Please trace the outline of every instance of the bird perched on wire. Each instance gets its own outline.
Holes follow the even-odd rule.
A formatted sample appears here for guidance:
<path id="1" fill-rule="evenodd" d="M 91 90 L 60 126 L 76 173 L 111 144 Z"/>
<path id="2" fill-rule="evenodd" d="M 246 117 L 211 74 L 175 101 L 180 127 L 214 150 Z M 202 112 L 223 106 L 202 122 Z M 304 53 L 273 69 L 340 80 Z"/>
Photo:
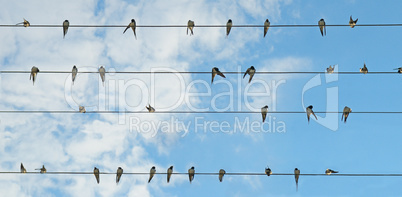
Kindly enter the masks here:
<path id="1" fill-rule="evenodd" d="M 105 76 L 105 69 L 102 65 L 99 69 L 100 76 L 102 81 L 103 86 L 104 86 Z"/>
<path id="2" fill-rule="evenodd" d="M 354 28 L 358 20 L 358 18 L 355 20 L 352 19 L 352 16 L 350 16 L 349 24 L 351 28 Z"/>
<path id="3" fill-rule="evenodd" d="M 146 106 L 147 110 L 151 113 L 155 112 L 155 109 L 149 104 L 150 105 Z"/>
<path id="4" fill-rule="evenodd" d="M 47 170 L 46 169 L 44 165 L 43 164 L 42 168 L 36 169 L 34 170 L 40 170 L 40 173 L 46 173 Z"/>
<path id="5" fill-rule="evenodd" d="M 402 73 L 402 67 L 400 67 L 393 70 L 399 70 L 396 72 L 401 73 Z"/>
<path id="6" fill-rule="evenodd" d="M 76 78 L 78 71 L 77 67 L 74 65 L 72 71 L 72 82 L 74 86 L 74 82 Z"/>
<path id="7" fill-rule="evenodd" d="M 216 75 L 218 75 L 224 78 L 226 78 L 223 73 L 221 73 L 217 67 L 214 67 L 212 70 L 212 77 L 211 84 L 212 84 L 214 79 Z"/>
<path id="8" fill-rule="evenodd" d="M 298 191 L 298 181 L 300 174 L 300 170 L 297 168 L 296 167 L 294 171 L 296 186 L 296 191 Z"/>
<path id="9" fill-rule="evenodd" d="M 254 67 L 255 66 L 251 66 L 251 67 L 247 69 L 243 77 L 244 79 L 246 75 L 249 74 L 250 76 L 248 84 L 249 83 L 250 83 L 256 71 Z"/>
<path id="10" fill-rule="evenodd" d="M 232 27 L 232 21 L 233 20 L 229 19 L 226 25 L 226 36 L 227 38 L 229 34 Z"/>
<path id="11" fill-rule="evenodd" d="M 127 29 L 131 28 L 133 31 L 135 38 L 136 39 L 137 39 L 136 36 L 136 31 L 135 33 L 136 25 L 136 21 L 133 19 L 131 19 L 131 21 L 124 31 L 123 30 L 123 35 L 127 30 Z"/>
<path id="12" fill-rule="evenodd" d="M 262 106 L 261 110 L 262 118 L 264 124 L 267 114 L 268 110 L 268 106 L 267 105 L 263 107 Z"/>
<path id="13" fill-rule="evenodd" d="M 265 169 L 265 174 L 268 176 L 272 175 L 272 172 L 270 168 L 268 167 L 266 168 Z"/>
<path id="14" fill-rule="evenodd" d="M 320 31 L 322 35 L 322 36 L 326 35 L 326 28 L 324 19 L 320 19 L 318 22 L 318 25 L 320 29 Z"/>
<path id="15" fill-rule="evenodd" d="M 312 109 L 313 109 L 313 106 L 311 105 L 307 107 L 306 110 L 308 121 L 309 123 L 310 119 L 310 115 L 312 114 L 316 119 L 317 120 L 318 120 L 315 114 Z"/>
<path id="16" fill-rule="evenodd" d="M 120 167 L 118 167 L 116 174 L 116 184 L 118 184 L 123 173 L 123 169 Z"/>
<path id="17" fill-rule="evenodd" d="M 268 19 L 266 19 L 266 21 L 264 23 L 264 37 L 265 37 L 267 33 L 270 26 L 270 23 Z"/>
<path id="18" fill-rule="evenodd" d="M 24 21 L 16 24 L 16 25 L 23 24 L 24 27 L 29 27 L 30 25 L 30 24 L 24 17 L 23 19 Z"/>
<path id="19" fill-rule="evenodd" d="M 193 29 L 195 25 L 194 22 L 195 21 L 189 20 L 187 26 L 187 36 L 188 34 L 188 30 L 190 30 L 190 36 L 195 34 L 193 34 Z"/>
<path id="20" fill-rule="evenodd" d="M 40 70 L 36 67 L 34 66 L 31 68 L 30 81 L 32 77 L 33 85 L 34 85 L 37 75 L 39 71 Z"/>
<path id="21" fill-rule="evenodd" d="M 367 74 L 368 72 L 368 67 L 367 69 L 365 62 L 363 68 L 360 68 L 360 72 L 364 74 Z"/>
<path id="22" fill-rule="evenodd" d="M 79 106 L 79 112 L 82 113 L 86 113 L 86 110 L 84 106 Z"/>
<path id="23" fill-rule="evenodd" d="M 100 172 L 98 168 L 96 167 L 95 166 L 93 172 L 95 177 L 98 184 L 100 183 Z"/>
<path id="24" fill-rule="evenodd" d="M 21 173 L 26 173 L 27 172 L 23 164 L 21 162 L 20 169 Z"/>
<path id="25" fill-rule="evenodd" d="M 148 182 L 149 184 L 155 174 L 156 173 L 156 169 L 154 165 L 150 170 L 150 174 Z"/>
<path id="26" fill-rule="evenodd" d="M 167 171 L 167 182 L 169 183 L 171 176 L 173 172 L 173 166 L 170 166 Z"/>
<path id="27" fill-rule="evenodd" d="M 192 182 L 194 178 L 195 172 L 194 166 L 192 166 L 188 171 L 189 178 L 190 184 Z"/>
<path id="28" fill-rule="evenodd" d="M 326 175 L 330 175 L 332 173 L 338 173 L 338 171 L 335 171 L 330 169 L 326 169 L 326 172 L 325 170 Z"/>
<path id="29" fill-rule="evenodd" d="M 351 114 L 352 110 L 352 109 L 346 106 L 345 106 L 343 110 L 343 115 L 342 113 L 341 121 L 342 121 L 344 117 L 344 122 L 345 124 L 349 115 L 350 112 Z"/>
<path id="30" fill-rule="evenodd" d="M 66 19 L 63 23 L 63 39 L 67 33 L 69 26 L 69 21 L 67 20 Z"/>
<path id="31" fill-rule="evenodd" d="M 226 173 L 224 169 L 220 169 L 219 172 L 219 181 L 222 182 L 223 181 L 223 177 L 225 174 Z"/>
<path id="32" fill-rule="evenodd" d="M 332 74 L 334 72 L 335 66 L 334 64 L 333 68 L 331 65 L 326 69 L 328 74 Z"/>

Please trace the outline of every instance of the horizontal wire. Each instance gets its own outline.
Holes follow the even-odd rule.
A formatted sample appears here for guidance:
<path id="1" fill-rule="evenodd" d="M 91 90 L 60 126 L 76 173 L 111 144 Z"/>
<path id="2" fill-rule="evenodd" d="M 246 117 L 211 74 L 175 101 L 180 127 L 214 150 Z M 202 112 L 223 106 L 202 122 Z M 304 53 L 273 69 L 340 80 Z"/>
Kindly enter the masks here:
<path id="1" fill-rule="evenodd" d="M 357 176 L 364 177 L 370 177 L 387 176 L 395 176 L 393 177 L 399 176 L 397 177 L 402 176 L 402 174 L 398 173 L 385 173 L 387 174 L 379 173 L 363 173 L 359 174 L 353 173 L 333 173 L 330 175 L 328 175 L 324 173 L 301 173 L 300 176 L 340 176 L 359 177 Z M 44 173 L 36 172 L 25 172 L 28 174 L 53 174 L 76 175 L 86 175 L 88 174 L 93 175 L 93 172 L 48 172 Z M 242 172 L 228 172 L 224 174 L 226 175 L 243 176 L 268 176 L 264 173 Z M 219 175 L 219 172 L 195 172 L 195 175 L 201 175 L 214 176 Z M 123 174 L 128 175 L 149 175 L 149 172 L 123 172 Z M 272 173 L 271 176 L 292 176 L 295 174 L 293 173 Z M 0 172 L 0 174 L 22 174 L 24 173 L 13 171 L 15 172 Z M 117 173 L 115 172 L 101 172 L 98 174 L 104 174 L 114 175 Z M 172 175 L 188 175 L 188 173 L 184 173 L 173 172 Z M 158 172 L 154 174 L 164 175 L 168 174 L 164 172 L 159 173 Z"/>
<path id="2" fill-rule="evenodd" d="M 174 71 L 170 72 L 164 71 L 110 71 L 104 73 L 108 73 L 115 74 L 113 73 L 122 74 L 210 74 L 213 72 L 211 71 Z M 323 72 L 315 71 L 263 71 L 259 72 L 256 72 L 256 74 L 327 74 L 327 72 L 321 71 Z M 66 73 L 73 73 L 70 71 L 40 71 L 39 73 L 53 74 Z M 30 73 L 32 72 L 30 71 L 0 71 L 0 73 L 9 74 Z M 366 74 L 401 74 L 396 71 L 392 72 L 378 71 L 380 72 L 369 72 Z M 364 73 L 358 72 L 352 72 L 348 71 L 346 72 L 334 72 L 331 74 L 362 74 Z M 222 73 L 227 74 L 244 74 L 245 72 L 230 71 L 226 72 L 225 71 L 221 71 Z M 99 71 L 80 71 L 82 72 L 77 72 L 80 73 L 99 73 Z"/>
<path id="3" fill-rule="evenodd" d="M 162 114 L 181 114 L 179 113 L 188 114 L 210 114 L 214 113 L 221 114 L 246 114 L 261 113 L 261 111 L 156 111 L 151 113 Z M 17 111 L 5 110 L 0 110 L 0 113 L 81 113 L 78 111 L 46 111 L 34 110 L 30 111 L 26 110 Z M 86 113 L 96 113 L 100 114 L 104 113 L 108 114 L 113 113 L 130 113 L 135 114 L 133 113 L 142 114 L 150 113 L 152 112 L 144 111 L 86 111 Z M 402 111 L 360 111 L 355 112 L 351 112 L 351 113 L 355 114 L 402 114 Z M 268 112 L 268 114 L 296 114 L 305 113 L 307 112 L 299 111 L 271 111 L 273 112 Z M 318 111 L 313 113 L 316 113 L 314 114 L 327 113 L 340 113 L 338 114 L 344 113 L 341 111 L 337 112 L 333 111 L 327 111 L 329 112 L 322 111 Z"/>
<path id="4" fill-rule="evenodd" d="M 91 28 L 103 27 L 108 28 L 124 28 L 128 26 L 126 25 L 91 25 L 87 24 L 89 25 L 69 25 L 69 27 L 86 28 L 86 27 Z M 357 24 L 354 26 L 359 27 L 357 26 L 366 27 L 389 27 L 402 26 L 402 24 L 400 23 L 388 23 L 384 24 Z M 186 28 L 188 26 L 186 25 L 136 25 L 136 27 L 153 28 L 178 28 L 182 27 Z M 268 27 L 317 27 L 320 25 L 316 24 L 279 24 L 275 25 L 271 25 Z M 38 27 L 42 28 L 51 27 L 63 27 L 63 25 L 62 24 L 58 25 L 50 24 L 32 24 L 28 27 Z M 232 25 L 232 27 L 254 28 L 259 27 L 264 27 L 264 25 L 246 24 L 242 24 L 244 25 Z M 194 27 L 208 28 L 225 27 L 226 27 L 226 24 L 222 25 L 217 24 L 217 25 L 208 24 L 206 25 L 195 25 Z M 350 27 L 350 25 L 348 24 L 327 24 L 324 26 L 331 27 Z M 17 25 L 11 24 L 0 24 L 0 27 L 25 27 L 21 24 Z"/>

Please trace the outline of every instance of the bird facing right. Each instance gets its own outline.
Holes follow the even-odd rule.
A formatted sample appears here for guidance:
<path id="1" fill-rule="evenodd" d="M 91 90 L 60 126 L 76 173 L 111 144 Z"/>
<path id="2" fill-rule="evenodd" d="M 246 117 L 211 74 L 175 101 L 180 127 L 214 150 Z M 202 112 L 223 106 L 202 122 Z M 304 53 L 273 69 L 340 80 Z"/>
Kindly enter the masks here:
<path id="1" fill-rule="evenodd" d="M 190 184 L 192 182 L 194 178 L 195 172 L 194 166 L 192 166 L 188 171 L 189 178 Z"/>
<path id="2" fill-rule="evenodd" d="M 343 110 L 343 115 L 342 113 L 341 122 L 344 118 L 344 122 L 345 124 L 349 115 L 350 112 L 351 114 L 352 110 L 352 109 L 346 106 L 345 106 Z"/>
<path id="3" fill-rule="evenodd" d="M 324 36 L 326 35 L 326 28 L 324 19 L 320 19 L 318 23 L 318 25 L 320 29 L 321 35 Z"/>
<path id="4" fill-rule="evenodd" d="M 294 171 L 296 186 L 296 191 L 298 191 L 298 181 L 300 174 L 300 170 L 297 168 L 296 167 Z"/>
<path id="5" fill-rule="evenodd" d="M 227 38 L 229 34 L 232 27 L 232 21 L 233 20 L 229 19 L 226 25 L 226 36 Z"/>
<path id="6" fill-rule="evenodd" d="M 118 184 L 123 173 L 123 169 L 120 167 L 118 167 L 116 174 L 116 184 Z"/>

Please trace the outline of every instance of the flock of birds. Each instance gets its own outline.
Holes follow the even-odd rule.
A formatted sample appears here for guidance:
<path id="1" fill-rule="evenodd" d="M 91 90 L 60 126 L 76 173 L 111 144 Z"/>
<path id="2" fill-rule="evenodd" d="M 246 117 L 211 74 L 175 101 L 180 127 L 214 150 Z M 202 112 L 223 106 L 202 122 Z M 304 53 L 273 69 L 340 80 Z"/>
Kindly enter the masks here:
<path id="1" fill-rule="evenodd" d="M 123 35 L 130 27 L 134 33 L 135 39 L 137 39 L 136 34 L 136 27 L 137 27 L 135 19 L 131 19 L 131 21 L 128 25 L 123 32 Z M 326 27 L 325 20 L 321 18 L 318 22 L 318 24 L 322 36 L 326 35 Z M 187 36 L 189 33 L 189 29 L 190 31 L 190 36 L 194 34 L 193 30 L 195 26 L 195 25 L 194 21 L 190 20 L 187 23 Z M 229 34 L 233 25 L 233 20 L 229 19 L 226 24 L 226 36 L 229 36 Z M 62 25 L 63 27 L 63 39 L 67 33 L 69 26 L 70 25 L 68 20 L 65 20 Z M 270 26 L 270 22 L 267 18 L 264 23 L 264 37 L 265 37 L 267 33 Z M 353 21 L 352 16 L 350 16 L 349 25 L 352 29 L 353 28 L 355 27 L 358 20 L 358 19 L 354 20 Z M 24 21 L 20 23 L 15 24 L 18 25 L 22 25 L 25 27 L 29 27 L 30 25 L 29 21 L 27 21 L 24 17 Z"/>
<path id="2" fill-rule="evenodd" d="M 195 170 L 194 166 L 192 166 L 188 171 L 189 181 L 190 183 L 194 180 Z M 118 184 L 120 181 L 121 177 L 123 173 L 123 169 L 119 166 L 116 172 L 116 183 Z M 297 168 L 295 168 L 294 171 L 295 180 L 296 184 L 296 189 L 298 189 L 298 182 L 300 174 L 300 170 Z M 150 170 L 148 182 L 149 184 L 156 173 L 156 167 L 152 166 Z M 100 183 L 100 172 L 98 168 L 94 167 L 93 173 L 95 177 L 98 184 Z M 169 183 L 172 175 L 173 173 L 173 166 L 170 166 L 167 170 L 167 183 Z M 224 169 L 220 169 L 218 174 L 218 178 L 221 183 L 226 172 Z M 330 175 L 333 173 L 337 173 L 339 172 L 331 169 L 326 169 L 325 173 L 326 175 Z M 272 170 L 268 167 L 266 168 L 265 169 L 265 174 L 268 176 L 272 175 Z M 23 164 L 21 162 L 20 168 L 20 172 L 23 173 L 27 173 L 27 171 Z M 40 173 L 46 173 L 47 171 L 44 165 L 42 165 L 42 168 L 34 169 L 36 170 L 40 170 Z"/>
<path id="3" fill-rule="evenodd" d="M 255 67 L 251 65 L 251 67 L 247 69 L 243 76 L 244 79 L 248 74 L 249 76 L 249 82 L 248 80 L 249 84 L 253 78 L 256 71 Z M 216 75 L 226 78 L 224 74 L 217 67 L 213 67 L 215 68 L 212 68 L 212 75 L 211 84 L 213 84 L 214 79 Z M 34 86 L 35 81 L 40 70 L 37 67 L 33 66 L 31 70 L 30 79 L 31 80 L 32 79 Z M 341 121 L 344 121 L 346 123 L 347 119 L 349 115 L 352 111 L 352 109 L 346 106 L 345 106 L 342 114 Z M 313 110 L 313 106 L 311 105 L 306 108 L 307 118 L 309 123 L 310 119 L 310 116 L 313 115 L 317 121 L 318 119 Z M 262 122 L 265 122 L 269 107 L 267 105 L 261 108 L 262 119 Z M 105 76 L 106 70 L 105 72 L 105 67 L 101 66 L 98 70 L 99 73 L 102 81 L 103 86 L 104 86 Z M 72 82 L 74 85 L 74 82 L 78 73 L 78 69 L 74 64 L 72 71 Z M 332 74 L 334 72 L 335 66 L 330 65 L 326 70 L 328 74 Z M 364 64 L 363 68 L 360 68 L 360 72 L 364 74 L 368 74 L 368 69 L 365 63 Z M 145 107 L 147 108 L 147 109 L 150 113 L 155 112 L 155 109 L 150 105 Z M 79 112 L 83 113 L 87 112 L 86 111 L 84 106 L 79 106 Z M 394 70 L 398 70 L 398 74 L 402 72 L 402 67 L 398 68 Z"/>
<path id="4" fill-rule="evenodd" d="M 326 36 L 326 25 L 324 19 L 319 19 L 318 24 L 322 36 Z M 250 83 L 256 71 L 253 65 L 244 72 L 243 79 L 248 73 Z M 37 67 L 33 66 L 31 70 L 30 78 L 34 85 L 39 70 Z M 345 105 L 341 120 L 345 122 L 352 111 L 353 110 Z M 131 27 L 136 40 L 136 22 L 133 18 L 129 24 L 123 32 L 123 34 Z M 216 75 L 226 78 L 224 74 L 215 66 L 212 70 L 212 74 L 211 85 Z M 189 20 L 187 24 L 187 36 L 190 30 L 190 36 L 194 34 L 193 30 L 195 26 L 195 21 Z M 308 123 L 310 120 L 310 116 L 313 115 L 317 120 L 317 118 L 313 111 L 313 106 L 311 105 L 306 108 Z M 195 169 L 193 165 L 188 171 L 190 184 L 193 181 L 195 173 Z M 226 36 L 229 36 L 233 23 L 231 19 L 228 19 L 226 26 Z M 104 87 L 105 75 L 105 69 L 102 65 L 98 70 Z M 264 123 L 268 112 L 268 106 L 261 107 L 262 120 Z M 123 173 L 123 169 L 119 166 L 116 173 L 116 182 L 118 184 Z M 63 23 L 63 39 L 67 33 L 69 26 L 69 21 L 65 20 Z M 296 190 L 298 187 L 298 183 L 300 172 L 299 168 L 295 168 L 294 173 L 296 185 Z M 100 180 L 100 172 L 98 168 L 94 167 L 93 173 L 99 185 Z M 150 169 L 148 183 L 152 180 L 156 172 L 155 165 Z M 270 22 L 267 18 L 264 23 L 264 37 L 265 37 L 270 26 Z M 74 65 L 72 72 L 72 79 L 73 85 L 76 78 L 78 71 L 77 67 Z M 173 166 L 170 166 L 167 170 L 167 182 L 169 182 L 173 172 Z M 225 169 L 219 169 L 219 181 L 222 182 L 223 178 L 226 173 Z M 351 15 L 350 17 L 349 24 L 351 28 L 354 28 L 358 20 L 359 19 L 353 20 Z M 334 72 L 335 66 L 329 66 L 326 70 L 328 74 L 332 74 Z M 365 63 L 362 69 L 361 67 L 360 72 L 364 74 L 369 73 Z M 272 173 L 271 168 L 266 168 L 264 173 L 269 177 Z M 30 26 L 30 23 L 24 19 L 24 21 L 16 25 L 22 24 L 25 27 Z M 332 173 L 338 173 L 338 171 L 328 169 L 324 172 L 328 175 Z M 46 169 L 44 165 L 40 168 L 34 170 L 40 170 L 40 173 L 46 173 Z M 149 112 L 155 112 L 155 109 L 150 105 L 146 107 Z M 85 107 L 79 105 L 79 112 L 85 113 Z M 22 163 L 21 164 L 21 173 L 25 173 L 27 172 Z M 402 67 L 396 69 L 398 73 L 402 73 Z"/>

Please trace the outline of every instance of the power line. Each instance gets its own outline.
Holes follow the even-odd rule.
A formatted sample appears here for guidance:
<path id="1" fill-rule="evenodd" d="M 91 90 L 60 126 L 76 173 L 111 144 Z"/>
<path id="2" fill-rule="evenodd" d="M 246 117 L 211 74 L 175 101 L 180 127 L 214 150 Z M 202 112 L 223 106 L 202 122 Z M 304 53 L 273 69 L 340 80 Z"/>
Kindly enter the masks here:
<path id="1" fill-rule="evenodd" d="M 358 177 L 381 177 L 379 176 L 388 177 L 398 177 L 402 176 L 402 173 L 358 173 L 334 173 L 330 175 L 323 173 L 301 173 L 300 176 L 335 176 Z M 242 176 L 268 176 L 264 173 L 244 172 L 226 172 L 225 175 Z M 42 174 L 52 174 L 75 175 L 89 175 L 87 174 L 93 175 L 93 172 L 67 172 L 59 171 L 61 172 L 56 171 L 52 172 L 47 171 L 47 172 Z M 195 175 L 214 176 L 219 175 L 219 172 L 195 172 Z M 149 175 L 149 172 L 123 172 L 123 174 L 128 175 Z M 294 176 L 294 173 L 273 173 L 269 176 Z M 23 174 L 20 172 L 12 171 L 8 172 L 2 171 L 0 174 Z M 115 175 L 117 172 L 100 172 L 99 174 L 111 175 Z M 188 173 L 184 172 L 183 173 L 177 172 L 173 172 L 172 175 L 188 175 Z M 37 172 L 26 172 L 26 174 L 41 174 L 43 173 Z M 158 172 L 154 173 L 158 175 L 166 175 L 166 172 Z"/>
<path id="2" fill-rule="evenodd" d="M 154 114 L 215 114 L 213 113 L 220 114 L 260 114 L 262 111 L 155 111 Z M 81 113 L 78 111 L 68 111 L 58 110 L 53 111 L 39 110 L 34 110 L 30 111 L 26 110 L 17 111 L 5 110 L 0 110 L 0 113 L 62 113 L 66 114 L 71 113 Z M 152 114 L 147 111 L 86 111 L 86 113 L 103 114 L 123 113 L 142 114 Z M 354 111 L 350 113 L 357 114 L 402 114 L 402 111 Z M 305 114 L 305 111 L 269 111 L 268 114 Z M 313 112 L 317 114 L 324 113 L 335 113 L 342 114 L 342 111 L 327 111 L 329 112 L 321 111 Z"/>
<path id="3" fill-rule="evenodd" d="M 104 73 L 117 74 L 210 74 L 213 72 L 209 71 L 174 71 L 170 72 L 166 71 L 108 71 Z M 311 71 L 259 71 L 261 72 L 256 72 L 256 74 L 327 74 L 327 72 Z M 73 72 L 69 71 L 41 71 L 38 73 L 51 74 L 70 74 Z M 31 73 L 31 71 L 0 71 L 1 74 L 12 74 Z M 401 74 L 396 71 L 394 72 L 381 71 L 377 71 L 379 72 L 369 72 L 366 74 Z M 364 74 L 360 72 L 347 71 L 339 72 L 333 72 L 333 74 Z M 227 74 L 244 74 L 245 72 L 236 71 L 232 71 L 224 72 L 226 71 L 221 71 L 222 73 Z M 81 71 L 77 73 L 99 73 L 99 71 Z"/>
<path id="4" fill-rule="evenodd" d="M 124 28 L 128 25 L 96 25 L 84 24 L 82 25 L 69 25 L 69 27 L 84 28 L 97 28 L 101 27 L 108 28 Z M 395 27 L 402 26 L 402 23 L 385 23 L 383 24 L 358 24 L 354 25 L 357 27 L 361 26 L 362 27 Z M 136 27 L 145 28 L 186 28 L 188 25 L 136 25 Z M 270 25 L 269 27 L 287 28 L 288 27 L 318 27 L 318 24 L 278 24 L 276 25 Z M 58 28 L 63 27 L 63 25 L 45 24 L 32 24 L 27 28 L 31 27 L 46 28 Z M 226 27 L 226 24 L 223 25 L 219 24 L 215 25 L 211 24 L 206 24 L 204 25 L 195 25 L 195 27 L 206 28 L 215 28 Z M 264 27 L 264 25 L 246 24 L 241 25 L 232 25 L 232 27 L 249 28 L 253 28 Z M 327 24 L 324 26 L 331 27 L 350 27 L 350 24 Z M 5 24 L 0 24 L 0 27 L 24 27 L 23 25 Z"/>

